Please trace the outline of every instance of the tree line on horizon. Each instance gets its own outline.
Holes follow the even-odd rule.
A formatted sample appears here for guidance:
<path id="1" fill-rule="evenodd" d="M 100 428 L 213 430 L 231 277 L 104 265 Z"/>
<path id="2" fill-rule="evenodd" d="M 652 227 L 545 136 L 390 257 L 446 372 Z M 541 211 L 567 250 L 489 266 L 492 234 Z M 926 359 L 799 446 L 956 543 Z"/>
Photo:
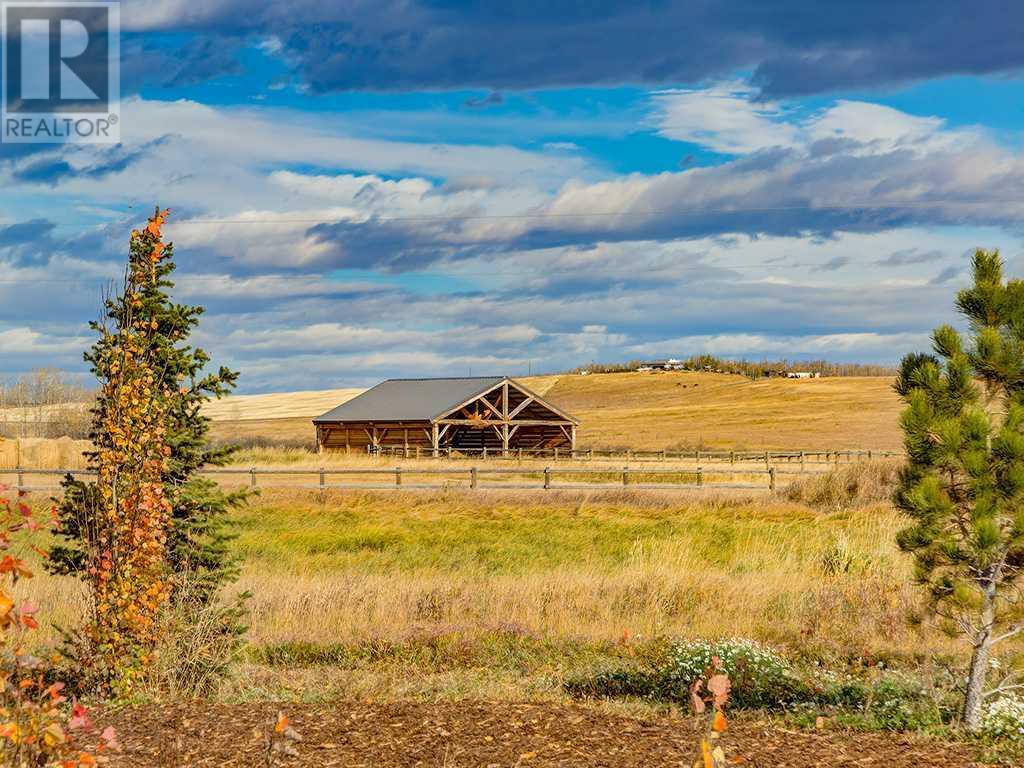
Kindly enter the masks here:
<path id="1" fill-rule="evenodd" d="M 679 360 L 680 370 L 696 372 L 711 372 L 741 375 L 753 380 L 800 371 L 816 373 L 824 377 L 882 377 L 895 376 L 898 372 L 896 366 L 876 364 L 830 362 L 826 360 L 793 360 L 785 359 L 752 361 L 723 358 L 708 354 L 697 354 L 684 358 L 674 358 Z M 598 374 L 631 372 L 640 369 L 646 362 L 636 359 L 627 362 L 598 364 L 594 363 L 572 369 L 569 374 Z"/>

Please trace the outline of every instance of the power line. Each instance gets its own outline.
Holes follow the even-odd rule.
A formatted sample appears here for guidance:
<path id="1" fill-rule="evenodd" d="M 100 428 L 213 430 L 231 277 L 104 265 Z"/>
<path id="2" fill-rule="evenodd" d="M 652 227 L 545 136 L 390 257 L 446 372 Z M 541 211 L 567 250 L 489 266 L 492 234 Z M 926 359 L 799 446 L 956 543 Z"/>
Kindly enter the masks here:
<path id="1" fill-rule="evenodd" d="M 671 215 L 692 215 L 734 213 L 761 213 L 807 211 L 841 211 L 861 209 L 872 210 L 931 207 L 949 205 L 984 205 L 989 206 L 1010 202 L 1024 203 L 1024 200 L 935 200 L 886 202 L 851 201 L 839 204 L 796 204 L 784 206 L 735 206 L 596 211 L 586 212 L 540 212 L 509 214 L 462 214 L 391 216 L 371 216 L 362 220 L 350 218 L 287 218 L 235 219 L 231 218 L 171 220 L 167 224 L 167 228 L 202 225 L 341 224 L 353 224 L 432 221 L 513 220 L 664 216 Z"/>

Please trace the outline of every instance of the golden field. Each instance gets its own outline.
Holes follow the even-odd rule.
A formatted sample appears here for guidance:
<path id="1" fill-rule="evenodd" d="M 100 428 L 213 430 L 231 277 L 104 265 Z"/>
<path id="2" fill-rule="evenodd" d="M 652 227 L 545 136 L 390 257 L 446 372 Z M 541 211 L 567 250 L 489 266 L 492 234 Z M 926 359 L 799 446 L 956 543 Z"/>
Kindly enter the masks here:
<path id="1" fill-rule="evenodd" d="M 738 375 L 682 372 L 546 376 L 520 379 L 525 385 L 581 419 L 578 442 L 581 447 L 656 450 L 699 447 L 727 449 L 851 449 L 900 450 L 901 442 L 898 421 L 901 405 L 889 377 L 840 377 L 802 380 L 772 379 L 753 381 Z M 314 442 L 310 419 L 358 394 L 359 389 L 321 392 L 230 397 L 209 406 L 206 412 L 214 421 L 214 435 L 219 439 Z"/>

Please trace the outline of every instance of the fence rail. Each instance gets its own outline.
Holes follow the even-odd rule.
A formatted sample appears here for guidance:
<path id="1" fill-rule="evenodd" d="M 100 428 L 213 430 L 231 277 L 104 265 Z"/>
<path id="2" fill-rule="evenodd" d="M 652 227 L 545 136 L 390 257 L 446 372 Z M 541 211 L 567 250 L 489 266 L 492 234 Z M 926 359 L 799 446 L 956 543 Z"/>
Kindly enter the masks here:
<path id="1" fill-rule="evenodd" d="M 727 451 L 703 450 L 668 450 L 646 451 L 590 448 L 580 449 L 557 448 L 513 449 L 466 448 L 454 449 L 450 447 L 439 449 L 436 457 L 454 460 L 469 459 L 520 461 L 527 459 L 545 459 L 573 461 L 588 461 L 606 459 L 620 459 L 633 462 L 658 462 L 692 460 L 697 463 L 704 462 L 737 464 L 746 463 L 763 463 L 767 466 L 774 464 L 829 465 L 903 457 L 903 452 L 862 449 L 834 450 Z M 405 459 L 432 458 L 432 449 L 419 446 L 380 446 L 369 451 L 374 455 Z"/>
<path id="2" fill-rule="evenodd" d="M 301 468 L 279 469 L 243 468 L 212 468 L 201 471 L 204 476 L 234 477 L 251 487 L 364 490 L 401 489 L 420 490 L 457 488 L 507 490 L 575 490 L 625 488 L 643 490 L 736 489 L 774 491 L 781 477 L 824 474 L 824 470 L 802 470 L 771 467 L 764 469 L 729 469 L 703 466 L 669 469 L 630 466 L 597 468 L 577 467 L 547 467 L 533 469 L 484 467 L 440 468 L 412 468 L 397 466 L 393 468 Z M 58 488 L 60 479 L 67 475 L 79 478 L 96 476 L 96 471 L 79 469 L 43 469 L 18 467 L 0 470 L 0 484 L 6 476 L 15 480 L 8 484 L 20 491 L 44 491 Z M 332 478 L 368 477 L 375 479 L 368 482 L 328 482 Z M 280 477 L 313 477 L 316 483 L 281 482 Z M 558 477 L 593 476 L 596 481 L 558 482 Z M 25 481 L 31 477 L 50 478 L 49 484 L 35 484 Z M 651 482 L 651 478 L 675 476 L 671 482 Z M 741 482 L 753 477 L 762 482 Z M 415 482 L 416 478 L 427 478 L 427 482 Z M 375 478 L 388 478 L 384 483 Z"/>

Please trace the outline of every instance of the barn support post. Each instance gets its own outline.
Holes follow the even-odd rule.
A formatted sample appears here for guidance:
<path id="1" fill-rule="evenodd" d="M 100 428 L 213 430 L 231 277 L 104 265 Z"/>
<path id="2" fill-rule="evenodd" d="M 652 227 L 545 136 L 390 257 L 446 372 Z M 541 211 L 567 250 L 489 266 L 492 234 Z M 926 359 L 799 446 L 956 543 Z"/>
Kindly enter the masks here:
<path id="1" fill-rule="evenodd" d="M 571 426 L 571 435 L 570 439 L 572 455 L 574 459 L 575 457 L 577 446 L 577 428 L 575 424 Z"/>
<path id="2" fill-rule="evenodd" d="M 438 458 L 439 454 L 439 425 L 435 422 L 432 426 L 432 454 L 433 458 Z"/>
<path id="3" fill-rule="evenodd" d="M 346 455 L 350 454 L 351 450 L 350 431 L 346 425 L 345 432 L 345 449 Z"/>
<path id="4" fill-rule="evenodd" d="M 323 430 L 321 425 L 317 423 L 316 428 L 316 451 L 318 455 L 323 453 Z"/>
<path id="5" fill-rule="evenodd" d="M 509 448 L 509 423 L 510 419 L 509 414 L 509 385 L 507 379 L 502 386 L 501 416 L 503 421 L 502 428 L 502 457 L 507 459 Z"/>

